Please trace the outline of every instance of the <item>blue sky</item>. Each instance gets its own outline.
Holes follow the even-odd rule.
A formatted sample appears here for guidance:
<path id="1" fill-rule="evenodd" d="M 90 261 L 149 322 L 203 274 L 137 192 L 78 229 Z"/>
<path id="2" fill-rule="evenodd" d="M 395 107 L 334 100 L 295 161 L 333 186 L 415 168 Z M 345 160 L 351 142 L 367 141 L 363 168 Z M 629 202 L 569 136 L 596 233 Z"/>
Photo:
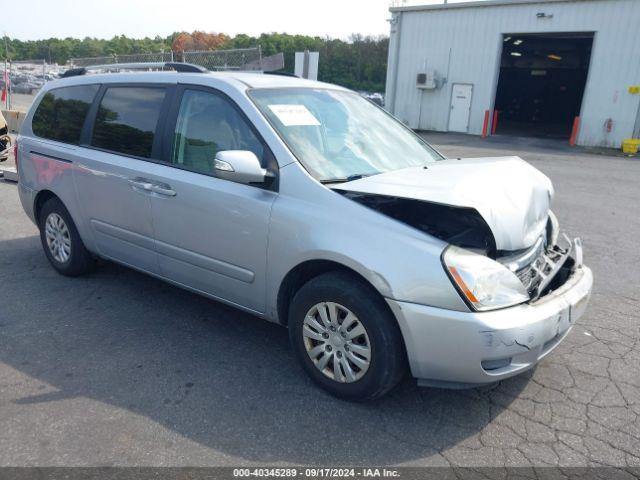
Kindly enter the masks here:
<path id="1" fill-rule="evenodd" d="M 86 37 L 109 38 L 121 34 L 136 38 L 159 35 L 165 36 L 174 31 L 204 30 L 210 32 L 222 32 L 233 35 L 239 33 L 257 34 L 272 31 L 347 38 L 353 32 L 365 34 L 388 34 L 389 6 L 392 0 L 39 0 L 11 1 L 5 11 L 13 21 L 4 23 L 1 27 L 6 35 L 24 40 L 54 37 Z M 410 1 L 408 3 L 442 3 L 442 0 Z"/>

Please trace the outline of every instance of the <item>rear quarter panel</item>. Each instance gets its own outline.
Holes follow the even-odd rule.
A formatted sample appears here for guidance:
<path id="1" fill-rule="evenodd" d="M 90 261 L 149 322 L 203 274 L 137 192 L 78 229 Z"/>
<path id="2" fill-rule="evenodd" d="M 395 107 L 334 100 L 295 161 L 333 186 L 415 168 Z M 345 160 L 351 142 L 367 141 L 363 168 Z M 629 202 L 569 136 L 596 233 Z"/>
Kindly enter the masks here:
<path id="1" fill-rule="evenodd" d="M 60 198 L 72 217 L 82 239 L 89 250 L 94 251 L 93 244 L 93 239 L 83 219 L 79 205 L 74 178 L 77 165 L 79 148 L 30 136 L 21 135 L 19 146 L 20 151 L 18 165 L 20 186 L 31 191 L 31 201 L 35 202 L 38 194 L 46 190 L 51 192 Z M 26 212 L 34 208 L 33 204 L 24 206 Z M 24 201 L 29 201 L 27 196 Z M 37 222 L 37 217 L 32 219 Z"/>

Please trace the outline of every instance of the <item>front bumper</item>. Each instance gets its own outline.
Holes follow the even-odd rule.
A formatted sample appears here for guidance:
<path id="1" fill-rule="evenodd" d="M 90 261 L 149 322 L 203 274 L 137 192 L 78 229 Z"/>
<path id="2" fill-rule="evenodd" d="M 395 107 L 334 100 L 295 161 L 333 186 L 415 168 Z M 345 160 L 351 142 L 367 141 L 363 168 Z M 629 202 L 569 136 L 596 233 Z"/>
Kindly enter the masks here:
<path id="1" fill-rule="evenodd" d="M 413 376 L 419 379 L 419 384 L 455 388 L 464 388 L 498 381 L 520 373 L 532 367 L 554 349 L 566 336 L 575 322 L 584 314 L 592 290 L 593 278 L 591 269 L 579 265 L 561 287 L 533 302 L 490 312 L 460 312 L 386 299 L 399 322 L 404 339 Z"/>

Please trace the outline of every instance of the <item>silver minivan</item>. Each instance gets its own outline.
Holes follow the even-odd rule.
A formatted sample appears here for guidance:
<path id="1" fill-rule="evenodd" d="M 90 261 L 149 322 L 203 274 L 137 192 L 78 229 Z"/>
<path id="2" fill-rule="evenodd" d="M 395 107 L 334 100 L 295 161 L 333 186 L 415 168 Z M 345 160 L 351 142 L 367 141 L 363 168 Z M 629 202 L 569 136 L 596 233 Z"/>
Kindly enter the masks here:
<path id="1" fill-rule="evenodd" d="M 117 262 L 288 327 L 294 353 L 312 379 L 329 392 L 344 399 L 363 401 L 383 396 L 409 371 L 420 385 L 460 388 L 495 382 L 532 368 L 564 339 L 586 307 L 594 281 L 590 269 L 583 265 L 581 242 L 563 235 L 550 208 L 554 192 L 549 178 L 518 157 L 447 159 L 384 110 L 355 93 L 337 86 L 279 75 L 255 73 L 211 73 L 185 64 L 170 72 L 91 74 L 81 69 L 44 87 L 27 115 L 18 139 L 17 158 L 20 197 L 25 211 L 39 228 L 44 252 L 55 270 L 70 277 L 88 272 L 99 258 Z"/>

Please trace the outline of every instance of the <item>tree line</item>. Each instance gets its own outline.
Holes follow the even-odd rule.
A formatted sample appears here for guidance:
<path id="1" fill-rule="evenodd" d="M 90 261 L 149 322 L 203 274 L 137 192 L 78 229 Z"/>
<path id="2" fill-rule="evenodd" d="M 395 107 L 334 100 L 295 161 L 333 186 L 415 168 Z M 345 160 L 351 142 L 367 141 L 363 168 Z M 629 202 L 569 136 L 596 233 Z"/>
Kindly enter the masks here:
<path id="1" fill-rule="evenodd" d="M 357 90 L 384 91 L 388 48 L 388 36 L 373 37 L 354 34 L 347 40 L 278 33 L 263 34 L 257 37 L 241 34 L 231 37 L 224 34 L 195 31 L 190 33 L 186 32 L 176 32 L 166 37 L 134 39 L 122 35 L 107 39 L 86 38 L 82 39 L 68 38 L 61 39 L 57 38 L 23 41 L 16 39 L 7 39 L 8 57 L 14 60 L 44 59 L 49 63 L 64 64 L 71 58 L 107 56 L 117 54 L 153 53 L 163 51 L 209 50 L 260 47 L 264 56 L 282 52 L 285 58 L 285 71 L 293 72 L 295 51 L 320 51 L 319 79 Z M 5 53 L 3 48 L 0 59 L 4 60 Z"/>

